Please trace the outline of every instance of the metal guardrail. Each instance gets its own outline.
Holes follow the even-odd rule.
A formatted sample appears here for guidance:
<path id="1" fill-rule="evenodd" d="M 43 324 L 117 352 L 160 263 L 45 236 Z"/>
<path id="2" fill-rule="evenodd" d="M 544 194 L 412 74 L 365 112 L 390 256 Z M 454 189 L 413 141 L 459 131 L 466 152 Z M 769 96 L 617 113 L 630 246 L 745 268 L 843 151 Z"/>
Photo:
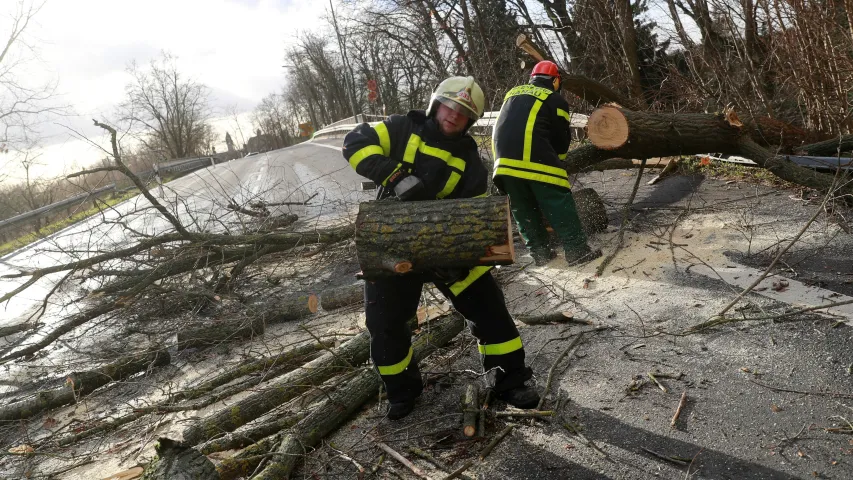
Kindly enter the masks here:
<path id="1" fill-rule="evenodd" d="M 334 123 L 314 133 L 312 139 L 323 138 L 330 138 L 345 135 L 361 123 L 341 123 L 347 120 L 351 121 L 353 117 L 348 118 Z M 499 115 L 499 111 L 489 111 L 484 113 L 480 119 L 471 127 L 471 133 L 479 135 L 491 135 L 491 130 Z M 582 130 L 586 125 L 588 120 L 588 116 L 583 114 L 573 113 L 570 118 L 570 127 L 578 138 L 582 138 Z M 382 121 L 385 117 L 366 115 L 366 117 L 377 117 L 375 121 L 367 121 L 369 125 L 373 126 Z"/>
<path id="2" fill-rule="evenodd" d="M 0 229 L 12 226 L 28 220 L 41 217 L 53 211 L 79 202 L 83 202 L 107 192 L 115 190 L 116 185 L 113 183 L 86 193 L 79 194 L 49 205 L 44 206 L 31 211 L 20 214 L 4 220 L 0 221 Z"/>
<path id="3" fill-rule="evenodd" d="M 853 170 L 853 159 L 846 157 L 830 157 L 802 156 L 788 155 L 787 158 L 794 163 L 800 166 L 820 170 L 834 171 L 839 168 L 843 171 L 848 171 Z M 740 164 L 748 166 L 757 166 L 758 164 L 747 158 L 735 155 L 696 154 L 695 157 L 700 158 L 706 158 L 722 162 Z"/>

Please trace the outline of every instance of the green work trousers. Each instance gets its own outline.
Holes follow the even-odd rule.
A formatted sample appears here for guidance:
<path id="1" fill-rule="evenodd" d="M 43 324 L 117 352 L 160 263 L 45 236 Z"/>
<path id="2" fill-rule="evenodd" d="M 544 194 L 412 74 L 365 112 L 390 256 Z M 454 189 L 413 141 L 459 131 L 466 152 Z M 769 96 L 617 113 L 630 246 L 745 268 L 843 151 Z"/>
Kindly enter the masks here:
<path id="1" fill-rule="evenodd" d="M 570 190 L 553 185 L 517 178 L 503 176 L 500 185 L 510 198 L 511 210 L 521 235 L 530 251 L 550 251 L 548 232 L 543 222 L 543 214 L 562 242 L 565 251 L 570 253 L 587 250 L 587 238 L 583 230 L 575 202 Z"/>

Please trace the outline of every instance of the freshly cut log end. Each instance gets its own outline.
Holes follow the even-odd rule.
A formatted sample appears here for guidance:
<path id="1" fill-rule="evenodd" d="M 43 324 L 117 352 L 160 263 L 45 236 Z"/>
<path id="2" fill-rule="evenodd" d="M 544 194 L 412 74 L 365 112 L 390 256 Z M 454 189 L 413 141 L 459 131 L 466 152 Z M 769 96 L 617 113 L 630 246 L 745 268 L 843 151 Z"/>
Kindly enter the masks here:
<path id="1" fill-rule="evenodd" d="M 308 296 L 307 307 L 310 313 L 316 313 L 318 309 L 319 305 L 319 298 L 316 294 L 311 294 Z"/>
<path id="2" fill-rule="evenodd" d="M 600 149 L 609 150 L 615 150 L 625 145 L 629 138 L 630 131 L 628 122 L 626 118 L 619 109 L 613 106 L 606 106 L 597 109 L 588 117 L 587 134 L 591 142 Z"/>
<path id="3" fill-rule="evenodd" d="M 407 261 L 402 261 L 404 262 L 399 262 L 395 264 L 394 269 L 395 272 L 401 274 L 407 273 L 412 270 L 412 266 L 413 267 L 412 263 Z"/>

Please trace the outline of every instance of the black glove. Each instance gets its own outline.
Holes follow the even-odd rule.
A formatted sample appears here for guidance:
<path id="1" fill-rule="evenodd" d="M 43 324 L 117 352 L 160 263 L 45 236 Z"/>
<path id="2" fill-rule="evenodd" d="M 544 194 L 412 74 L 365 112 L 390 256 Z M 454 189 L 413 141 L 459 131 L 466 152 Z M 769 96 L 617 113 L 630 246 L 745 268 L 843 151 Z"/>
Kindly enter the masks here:
<path id="1" fill-rule="evenodd" d="M 449 268 L 433 267 L 431 272 L 437 280 L 443 283 L 450 284 L 460 281 L 466 278 L 469 273 L 469 269 L 461 268 Z"/>
<path id="2" fill-rule="evenodd" d="M 405 201 L 417 199 L 420 194 L 424 191 L 424 183 L 417 177 L 400 171 L 396 171 L 388 180 L 388 185 L 394 192 L 396 197 L 401 201 Z"/>

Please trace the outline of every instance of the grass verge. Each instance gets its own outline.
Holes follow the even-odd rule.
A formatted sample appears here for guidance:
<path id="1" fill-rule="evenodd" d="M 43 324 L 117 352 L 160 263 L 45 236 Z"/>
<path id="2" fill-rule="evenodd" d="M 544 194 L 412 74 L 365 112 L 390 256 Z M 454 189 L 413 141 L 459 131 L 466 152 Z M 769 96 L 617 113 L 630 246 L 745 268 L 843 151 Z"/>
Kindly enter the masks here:
<path id="1" fill-rule="evenodd" d="M 99 213 L 105 208 L 115 205 L 139 194 L 135 189 L 116 197 L 100 201 L 98 206 L 87 209 L 42 227 L 39 231 L 23 235 L 0 245 L 0 256 L 5 255 L 40 239 L 57 232 L 69 226 L 79 222 Z"/>

